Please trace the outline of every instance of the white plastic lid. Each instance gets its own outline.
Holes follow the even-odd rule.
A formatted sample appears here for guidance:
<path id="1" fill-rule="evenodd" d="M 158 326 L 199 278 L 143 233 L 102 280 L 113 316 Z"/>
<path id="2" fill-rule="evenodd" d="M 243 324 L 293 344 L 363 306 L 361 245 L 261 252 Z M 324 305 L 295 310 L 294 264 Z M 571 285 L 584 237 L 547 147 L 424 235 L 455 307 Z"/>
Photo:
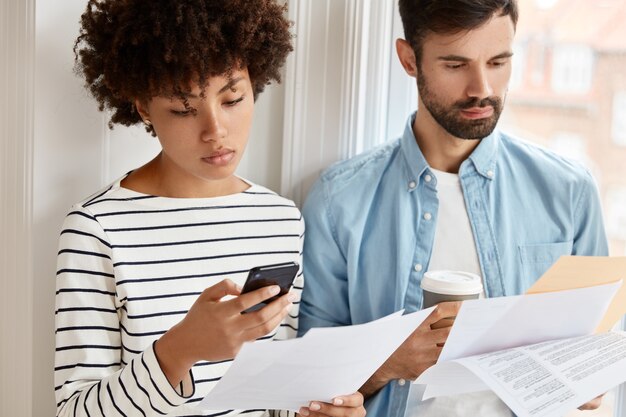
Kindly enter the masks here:
<path id="1" fill-rule="evenodd" d="M 461 295 L 480 294 L 483 289 L 481 278 L 477 275 L 471 273 L 459 271 L 429 271 L 425 273 L 420 285 L 422 289 L 433 293 L 449 295 Z"/>

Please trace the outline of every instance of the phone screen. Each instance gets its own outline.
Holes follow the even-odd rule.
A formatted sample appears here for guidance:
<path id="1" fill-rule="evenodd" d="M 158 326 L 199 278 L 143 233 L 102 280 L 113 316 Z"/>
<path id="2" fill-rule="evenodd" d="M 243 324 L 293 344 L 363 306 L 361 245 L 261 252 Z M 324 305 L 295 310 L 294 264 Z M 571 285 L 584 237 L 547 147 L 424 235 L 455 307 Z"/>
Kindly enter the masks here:
<path id="1" fill-rule="evenodd" d="M 255 267 L 250 270 L 246 281 L 240 294 L 242 294 L 253 291 L 266 286 L 277 285 L 280 287 L 280 293 L 248 309 L 245 312 L 255 311 L 277 299 L 288 292 L 292 284 L 299 269 L 299 265 L 294 262 Z"/>

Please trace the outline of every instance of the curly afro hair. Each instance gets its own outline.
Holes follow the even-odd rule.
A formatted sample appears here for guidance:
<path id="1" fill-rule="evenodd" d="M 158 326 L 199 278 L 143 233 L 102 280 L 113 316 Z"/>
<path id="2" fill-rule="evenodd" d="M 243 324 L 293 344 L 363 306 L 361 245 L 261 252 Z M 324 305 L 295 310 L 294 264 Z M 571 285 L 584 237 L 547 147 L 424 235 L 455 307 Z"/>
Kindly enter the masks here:
<path id="1" fill-rule="evenodd" d="M 191 82 L 197 82 L 203 89 L 210 77 L 232 73 L 233 69 L 247 68 L 251 79 L 255 98 L 273 80 L 280 82 L 280 70 L 292 48 L 291 24 L 285 17 L 286 5 L 279 5 L 273 0 L 89 0 L 81 20 L 81 30 L 74 47 L 76 73 L 84 77 L 86 86 L 98 101 L 100 110 L 108 109 L 112 112 L 109 128 L 115 123 L 130 126 L 142 121 L 133 104 L 135 99 L 147 99 L 157 96 L 184 97 L 185 91 Z M 146 127 L 150 133 L 155 134 L 151 127 Z"/>

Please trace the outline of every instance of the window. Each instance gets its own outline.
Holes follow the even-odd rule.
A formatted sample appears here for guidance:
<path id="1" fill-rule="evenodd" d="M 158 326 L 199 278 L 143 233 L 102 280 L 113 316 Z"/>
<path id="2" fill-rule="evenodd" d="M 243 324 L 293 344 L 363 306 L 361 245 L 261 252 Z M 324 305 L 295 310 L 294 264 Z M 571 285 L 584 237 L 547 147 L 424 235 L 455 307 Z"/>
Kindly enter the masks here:
<path id="1" fill-rule="evenodd" d="M 612 137 L 615 144 L 617 145 L 626 147 L 626 91 L 619 91 L 613 96 L 612 117 Z"/>
<path id="2" fill-rule="evenodd" d="M 525 57 L 526 46 L 522 43 L 515 43 L 513 47 L 514 58 L 512 61 L 512 71 L 510 85 L 511 90 L 517 89 L 522 87 L 524 81 L 526 60 Z"/>
<path id="3" fill-rule="evenodd" d="M 552 139 L 549 144 L 550 149 L 561 155 L 579 162 L 588 167 L 588 159 L 584 137 L 576 133 L 566 132 L 558 132 Z"/>
<path id="4" fill-rule="evenodd" d="M 614 238 L 626 241 L 626 187 L 621 186 L 619 187 L 612 187 L 607 191 L 606 202 L 606 229 L 611 238 Z"/>
<path id="5" fill-rule="evenodd" d="M 556 93 L 563 93 L 582 94 L 586 93 L 591 89 L 593 72 L 594 55 L 592 49 L 585 45 L 579 45 L 571 44 L 569 45 L 558 45 L 554 48 L 553 55 L 552 88 Z"/>
<path id="6" fill-rule="evenodd" d="M 557 0 L 535 0 L 535 2 L 538 8 L 541 9 L 549 9 L 553 7 L 559 1 Z"/>
<path id="7" fill-rule="evenodd" d="M 500 128 L 547 147 L 559 154 L 582 163 L 592 172 L 598 185 L 604 211 L 605 226 L 609 240 L 609 251 L 612 256 L 626 256 L 626 163 L 626 101 L 626 92 L 623 75 L 626 71 L 626 61 L 618 59 L 626 48 L 626 39 L 619 30 L 611 31 L 605 19 L 626 20 L 626 0 L 597 3 L 592 1 L 570 2 L 566 0 L 518 0 L 521 9 L 514 48 L 513 67 L 510 89 L 506 106 L 506 117 L 501 118 Z M 386 113 L 389 139 L 396 138 L 403 126 L 406 115 L 416 108 L 415 83 L 401 71 L 392 72 Z M 574 411 L 566 417 L 626 417 L 626 383 L 605 395 L 601 409 L 591 412 Z M 395 34 L 401 36 L 396 21 Z M 390 65 L 398 67 L 394 56 Z M 626 330 L 626 318 L 622 325 Z"/>

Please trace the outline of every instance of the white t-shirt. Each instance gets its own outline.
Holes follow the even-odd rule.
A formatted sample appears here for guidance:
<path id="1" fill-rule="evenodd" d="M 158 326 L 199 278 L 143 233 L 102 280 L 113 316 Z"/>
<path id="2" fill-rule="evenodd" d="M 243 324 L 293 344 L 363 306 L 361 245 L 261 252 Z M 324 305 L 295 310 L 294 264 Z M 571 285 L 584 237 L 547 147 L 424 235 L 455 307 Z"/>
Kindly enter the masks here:
<path id="1" fill-rule="evenodd" d="M 437 190 L 439 205 L 436 222 L 436 228 L 432 254 L 428 270 L 453 270 L 469 272 L 482 276 L 473 233 L 466 208 L 460 181 L 458 175 L 440 171 L 432 170 L 437 180 Z M 412 384 L 407 404 L 406 417 L 477 417 L 491 417 L 512 416 L 511 410 L 491 391 L 486 391 L 449 397 L 439 397 L 425 401 L 421 401 L 425 386 Z"/>

